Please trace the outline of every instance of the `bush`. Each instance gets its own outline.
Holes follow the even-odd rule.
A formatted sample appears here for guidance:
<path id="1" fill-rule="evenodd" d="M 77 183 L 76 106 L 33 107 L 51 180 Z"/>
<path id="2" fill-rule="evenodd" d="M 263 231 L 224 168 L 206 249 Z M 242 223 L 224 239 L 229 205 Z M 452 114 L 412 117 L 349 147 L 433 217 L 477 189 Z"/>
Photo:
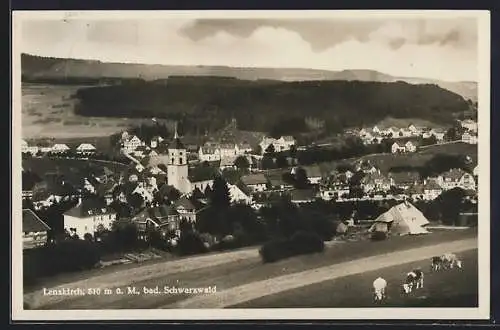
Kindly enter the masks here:
<path id="1" fill-rule="evenodd" d="M 376 241 L 380 241 L 384 240 L 388 238 L 388 236 L 386 232 L 378 231 L 376 231 L 371 234 L 371 240 Z"/>
<path id="2" fill-rule="evenodd" d="M 264 263 L 272 262 L 298 255 L 322 252 L 324 249 L 324 242 L 318 234 L 311 232 L 300 231 L 296 233 L 289 239 L 277 239 L 270 241 L 263 245 L 259 251 L 259 252 Z"/>
<path id="3" fill-rule="evenodd" d="M 264 263 L 268 263 L 277 261 L 283 259 L 288 258 L 294 255 L 293 250 L 291 243 L 291 240 L 285 239 L 275 239 L 264 244 L 259 251 L 259 253 Z"/>
<path id="4" fill-rule="evenodd" d="M 208 252 L 209 249 L 205 246 L 204 242 L 198 234 L 194 232 L 189 232 L 182 234 L 179 240 L 178 245 L 178 253 L 181 255 L 188 255 L 199 254 Z"/>
<path id="5" fill-rule="evenodd" d="M 291 238 L 291 243 L 293 248 L 296 252 L 296 254 L 305 254 L 321 252 L 324 250 L 324 242 L 322 238 L 315 233 L 301 231 L 294 234 Z"/>

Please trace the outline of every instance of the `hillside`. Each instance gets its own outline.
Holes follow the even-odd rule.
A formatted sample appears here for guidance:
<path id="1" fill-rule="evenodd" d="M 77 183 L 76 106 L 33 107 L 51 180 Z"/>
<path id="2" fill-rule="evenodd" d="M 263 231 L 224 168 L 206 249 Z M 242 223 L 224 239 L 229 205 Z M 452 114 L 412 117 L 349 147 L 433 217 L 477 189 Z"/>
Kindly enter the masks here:
<path id="1" fill-rule="evenodd" d="M 99 61 L 70 59 L 46 58 L 22 54 L 22 71 L 23 81 L 28 82 L 68 83 L 87 84 L 91 82 L 98 83 L 119 81 L 123 79 L 138 79 L 151 80 L 164 79 L 170 76 L 207 76 L 232 77 L 244 80 L 269 80 L 292 81 L 331 80 L 390 82 L 402 81 L 413 84 L 434 84 L 458 94 L 467 99 L 477 100 L 477 82 L 447 82 L 429 79 L 401 77 L 395 77 L 372 70 L 351 70 L 335 71 L 295 68 L 278 69 L 274 68 L 237 68 L 222 66 L 180 66 L 113 63 L 104 63 Z"/>
<path id="2" fill-rule="evenodd" d="M 116 117 L 154 117 L 181 120 L 184 129 L 192 129 L 201 132 L 220 128 L 227 123 L 230 118 L 235 118 L 242 130 L 269 132 L 277 128 L 281 129 L 280 134 L 289 134 L 306 131 L 304 123 L 305 117 L 313 117 L 325 121 L 327 130 L 331 132 L 338 132 L 347 127 L 374 124 L 387 117 L 402 118 L 419 118 L 438 123 L 449 123 L 452 119 L 452 114 L 468 109 L 468 103 L 458 95 L 434 85 L 413 85 L 402 82 L 383 83 L 379 82 L 337 81 L 267 82 L 244 81 L 233 78 L 203 77 L 172 77 L 168 79 L 149 82 L 137 82 L 111 86 L 104 86 L 79 89 L 75 96 L 79 101 L 76 111 L 78 115 Z"/>

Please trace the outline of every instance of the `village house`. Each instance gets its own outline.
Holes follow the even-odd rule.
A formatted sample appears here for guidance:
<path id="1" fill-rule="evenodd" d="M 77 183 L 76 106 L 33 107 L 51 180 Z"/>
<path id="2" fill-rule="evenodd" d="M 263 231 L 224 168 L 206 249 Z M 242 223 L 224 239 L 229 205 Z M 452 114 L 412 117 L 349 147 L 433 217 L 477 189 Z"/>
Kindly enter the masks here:
<path id="1" fill-rule="evenodd" d="M 390 127 L 382 131 L 383 135 L 396 138 L 397 137 L 399 136 L 399 129 L 396 127 Z"/>
<path id="2" fill-rule="evenodd" d="M 472 174 L 468 173 L 461 169 L 455 168 L 441 174 L 438 178 L 440 184 L 443 189 L 446 190 L 452 189 L 457 187 L 461 188 L 465 190 L 475 190 L 476 186 L 475 180 Z"/>
<path id="3" fill-rule="evenodd" d="M 228 158 L 232 158 L 237 156 L 241 154 L 241 153 L 237 144 L 229 143 L 223 143 L 218 146 L 219 152 L 221 159 Z"/>
<path id="4" fill-rule="evenodd" d="M 153 149 L 158 147 L 164 140 L 161 136 L 156 136 L 152 138 L 150 142 L 150 147 L 153 148 Z"/>
<path id="5" fill-rule="evenodd" d="M 135 151 L 139 146 L 143 146 L 145 144 L 144 143 L 140 138 L 135 135 L 129 135 L 127 131 L 122 133 L 121 142 L 121 148 L 122 152 L 129 153 L 131 153 Z"/>
<path id="6" fill-rule="evenodd" d="M 411 133 L 412 136 L 418 136 L 422 133 L 425 128 L 426 127 L 417 126 L 413 124 L 410 124 L 408 127 L 408 129 Z"/>
<path id="7" fill-rule="evenodd" d="M 478 129 L 478 125 L 476 121 L 469 119 L 465 119 L 467 120 L 460 121 L 460 126 L 473 133 L 477 133 Z"/>
<path id="8" fill-rule="evenodd" d="M 411 137 L 413 135 L 412 131 L 406 128 L 400 128 L 398 134 L 399 137 Z"/>
<path id="9" fill-rule="evenodd" d="M 283 177 L 283 173 L 279 172 L 280 173 L 268 173 L 266 176 L 269 183 L 269 186 L 271 190 L 280 191 L 285 191 L 293 189 L 293 185 L 290 183 L 285 181 Z"/>
<path id="10" fill-rule="evenodd" d="M 387 178 L 378 170 L 377 172 L 365 174 L 361 180 L 361 185 L 365 193 L 378 192 L 390 190 L 389 189 L 391 185 L 391 181 Z"/>
<path id="11" fill-rule="evenodd" d="M 416 171 L 399 171 L 397 172 L 389 172 L 388 177 L 390 181 L 390 186 L 398 188 L 405 190 L 409 189 L 412 186 L 417 185 L 420 181 L 420 174 Z"/>
<path id="12" fill-rule="evenodd" d="M 27 141 L 23 140 L 21 140 L 21 152 L 24 154 L 29 154 L 33 155 L 33 156 L 37 154 L 39 150 L 38 146 L 30 146 Z"/>
<path id="13" fill-rule="evenodd" d="M 22 219 L 23 241 L 23 250 L 31 249 L 43 246 L 47 243 L 48 235 L 48 231 L 50 231 L 50 227 L 35 214 L 32 210 L 28 209 L 24 209 L 22 212 Z"/>
<path id="14" fill-rule="evenodd" d="M 63 214 L 64 218 L 64 229 L 71 234 L 76 234 L 79 238 L 83 239 L 86 234 L 94 235 L 97 232 L 103 230 L 111 230 L 112 223 L 116 220 L 117 213 L 95 198 L 91 198 L 85 199 L 79 198 L 78 204 L 74 207 Z"/>
<path id="15" fill-rule="evenodd" d="M 138 233 L 139 239 L 146 239 L 146 233 L 148 228 L 154 228 L 164 234 L 175 232 L 179 230 L 180 220 L 178 213 L 173 205 L 157 205 L 146 208 L 134 216 L 131 220 L 132 223 L 136 225 Z"/>
<path id="16" fill-rule="evenodd" d="M 378 169 L 369 161 L 359 160 L 354 164 L 354 168 L 356 172 L 360 172 L 360 171 L 366 174 L 367 173 L 374 173 L 378 171 Z M 347 175 L 351 177 L 354 175 L 351 171 L 347 171 L 346 174 Z"/>
<path id="17" fill-rule="evenodd" d="M 238 156 L 235 156 L 231 157 L 225 157 L 220 160 L 220 164 L 219 167 L 221 170 L 228 169 L 232 169 L 236 168 L 235 163 L 236 160 Z"/>
<path id="18" fill-rule="evenodd" d="M 464 132 L 461 137 L 462 142 L 470 144 L 477 144 L 478 142 L 477 136 L 468 132 Z"/>
<path id="19" fill-rule="evenodd" d="M 435 128 L 431 130 L 430 133 L 436 138 L 437 142 L 440 142 L 444 141 L 444 137 L 446 133 L 445 130 L 439 128 Z"/>
<path id="20" fill-rule="evenodd" d="M 250 205 L 254 202 L 251 196 L 251 192 L 245 186 L 241 184 L 242 185 L 228 185 L 231 202 L 232 203 L 239 203 L 243 204 Z"/>
<path id="21" fill-rule="evenodd" d="M 431 180 L 424 180 L 423 191 L 423 199 L 426 200 L 433 200 L 437 198 L 443 191 L 443 190 L 436 180 L 430 179 Z"/>
<path id="22" fill-rule="evenodd" d="M 415 152 L 417 151 L 417 147 L 416 143 L 415 143 L 411 141 L 407 141 L 405 145 L 405 148 L 406 152 Z"/>
<path id="23" fill-rule="evenodd" d="M 254 173 L 256 174 L 251 174 L 242 176 L 241 178 L 241 182 L 253 192 L 251 193 L 258 192 L 262 192 L 266 190 L 268 184 L 268 180 L 264 174 L 260 173 Z"/>
<path id="24" fill-rule="evenodd" d="M 213 146 L 203 146 L 199 148 L 198 157 L 201 163 L 202 162 L 208 161 L 207 162 L 217 161 L 221 160 L 220 150 L 217 148 Z"/>
<path id="25" fill-rule="evenodd" d="M 342 173 L 333 172 L 327 177 L 321 180 L 320 187 L 320 197 L 324 200 L 335 200 L 343 198 L 345 196 L 349 195 L 350 189 L 349 185 L 349 181 L 352 176 L 347 173 L 353 174 L 349 171 L 347 171 Z"/>
<path id="26" fill-rule="evenodd" d="M 406 149 L 404 145 L 400 145 L 398 142 L 394 142 L 391 147 L 391 153 L 403 153 L 407 150 Z"/>
<path id="27" fill-rule="evenodd" d="M 51 153 L 53 153 L 58 154 L 67 152 L 71 149 L 65 144 L 54 144 L 51 149 Z"/>
<path id="28" fill-rule="evenodd" d="M 91 144 L 87 143 L 82 143 L 76 148 L 76 152 L 81 155 L 90 155 L 95 153 L 96 152 L 96 148 Z"/>
<path id="29" fill-rule="evenodd" d="M 306 166 L 302 167 L 304 170 L 308 179 L 310 184 L 315 185 L 319 185 L 322 178 L 321 168 L 317 165 L 313 165 L 311 166 Z M 293 167 L 291 171 L 291 175 L 295 175 L 298 168 L 299 167 Z"/>
<path id="30" fill-rule="evenodd" d="M 271 137 L 264 137 L 260 143 L 259 144 L 262 154 L 264 154 L 269 146 L 273 145 L 275 153 L 276 152 L 280 152 L 290 150 L 293 145 L 296 145 L 296 140 L 291 136 L 283 136 L 278 139 L 275 139 Z"/>

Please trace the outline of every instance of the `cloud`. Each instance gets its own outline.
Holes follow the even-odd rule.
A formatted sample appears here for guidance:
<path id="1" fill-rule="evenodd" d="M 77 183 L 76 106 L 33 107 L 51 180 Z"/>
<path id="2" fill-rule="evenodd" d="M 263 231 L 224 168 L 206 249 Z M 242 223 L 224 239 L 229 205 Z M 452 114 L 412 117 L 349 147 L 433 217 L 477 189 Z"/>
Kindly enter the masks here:
<path id="1" fill-rule="evenodd" d="M 327 20 L 271 20 L 265 19 L 211 20 L 166 19 L 107 21 L 80 20 L 47 22 L 28 21 L 23 27 L 24 51 L 45 56 L 97 59 L 103 61 L 182 65 L 220 65 L 246 67 L 297 67 L 333 70 L 354 69 L 371 69 L 398 76 L 426 77 L 447 80 L 475 80 L 477 75 L 477 28 L 474 20 L 455 19 L 427 20 L 418 19 L 368 20 L 349 20 L 345 19 Z"/>

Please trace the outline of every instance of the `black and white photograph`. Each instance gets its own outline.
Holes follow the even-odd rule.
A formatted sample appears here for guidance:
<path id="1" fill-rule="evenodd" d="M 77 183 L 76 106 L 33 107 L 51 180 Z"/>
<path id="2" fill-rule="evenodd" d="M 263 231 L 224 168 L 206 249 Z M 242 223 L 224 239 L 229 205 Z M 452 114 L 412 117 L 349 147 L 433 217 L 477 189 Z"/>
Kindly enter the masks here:
<path id="1" fill-rule="evenodd" d="M 253 319 L 489 319 L 489 282 L 490 20 L 488 11 L 171 11 L 13 12 L 12 249 L 12 286 L 13 320 L 134 319 L 190 320 Z"/>

